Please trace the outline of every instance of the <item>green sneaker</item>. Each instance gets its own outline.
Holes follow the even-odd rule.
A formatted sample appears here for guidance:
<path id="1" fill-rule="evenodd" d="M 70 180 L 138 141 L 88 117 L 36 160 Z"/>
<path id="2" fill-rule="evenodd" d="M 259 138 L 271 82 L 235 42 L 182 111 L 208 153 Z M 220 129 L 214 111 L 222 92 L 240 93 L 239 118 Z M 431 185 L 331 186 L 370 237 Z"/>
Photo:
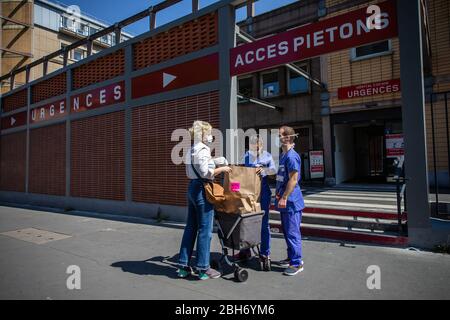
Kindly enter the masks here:
<path id="1" fill-rule="evenodd" d="M 210 268 L 206 271 L 200 271 L 198 274 L 199 279 L 202 280 L 213 279 L 220 278 L 221 277 L 221 273 L 214 269 Z"/>
<path id="2" fill-rule="evenodd" d="M 177 271 L 178 277 L 183 278 L 185 278 L 191 275 L 192 275 L 192 269 L 189 267 L 185 267 L 183 268 L 179 268 Z"/>

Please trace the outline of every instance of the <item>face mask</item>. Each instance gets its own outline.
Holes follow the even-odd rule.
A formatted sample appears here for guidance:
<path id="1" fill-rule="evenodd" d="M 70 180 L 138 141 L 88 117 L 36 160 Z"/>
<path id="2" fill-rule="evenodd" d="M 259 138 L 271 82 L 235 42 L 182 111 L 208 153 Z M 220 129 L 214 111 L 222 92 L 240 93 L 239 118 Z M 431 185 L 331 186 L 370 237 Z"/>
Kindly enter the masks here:
<path id="1" fill-rule="evenodd" d="M 278 147 L 282 147 L 280 146 L 285 145 L 281 142 L 281 138 L 280 138 L 276 140 L 276 146 Z M 286 137 L 296 137 L 299 135 L 297 134 L 293 134 L 295 135 L 291 135 L 283 136 L 283 138 Z"/>
<path id="2" fill-rule="evenodd" d="M 281 148 L 281 143 L 280 139 L 276 139 L 275 141 L 275 145 L 277 148 Z"/>
<path id="3" fill-rule="evenodd" d="M 213 136 L 212 135 L 208 135 L 206 138 L 206 142 L 209 144 L 211 144 L 213 141 Z"/>

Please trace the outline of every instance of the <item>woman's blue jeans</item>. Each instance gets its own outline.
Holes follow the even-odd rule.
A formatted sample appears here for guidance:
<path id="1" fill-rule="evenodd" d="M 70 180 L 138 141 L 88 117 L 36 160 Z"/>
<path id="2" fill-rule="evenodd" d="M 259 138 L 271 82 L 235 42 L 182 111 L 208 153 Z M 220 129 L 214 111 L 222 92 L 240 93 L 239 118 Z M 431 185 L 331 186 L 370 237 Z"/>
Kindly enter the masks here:
<path id="1" fill-rule="evenodd" d="M 214 212 L 213 205 L 208 202 L 206 198 L 203 183 L 200 179 L 194 179 L 189 182 L 187 198 L 188 198 L 188 213 L 187 222 L 182 239 L 179 257 L 179 263 L 181 267 L 185 267 L 189 266 L 192 255 L 195 242 L 197 241 L 196 251 L 197 265 L 197 270 L 207 270 L 210 266 L 210 246 L 212 235 Z"/>

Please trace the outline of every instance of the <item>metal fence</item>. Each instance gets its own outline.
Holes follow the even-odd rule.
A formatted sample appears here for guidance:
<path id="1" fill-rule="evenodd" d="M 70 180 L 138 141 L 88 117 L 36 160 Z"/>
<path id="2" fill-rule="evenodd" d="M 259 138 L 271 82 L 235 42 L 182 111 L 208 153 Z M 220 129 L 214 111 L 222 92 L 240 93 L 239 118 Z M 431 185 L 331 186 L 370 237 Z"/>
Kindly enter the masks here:
<path id="1" fill-rule="evenodd" d="M 438 215 L 439 211 L 442 194 L 450 194 L 450 142 L 449 119 L 449 110 L 448 110 L 450 95 L 450 91 L 445 92 L 434 92 L 429 94 L 429 110 L 427 110 L 427 129 L 428 145 L 430 176 L 430 194 L 433 194 L 435 205 L 433 207 L 434 214 Z"/>

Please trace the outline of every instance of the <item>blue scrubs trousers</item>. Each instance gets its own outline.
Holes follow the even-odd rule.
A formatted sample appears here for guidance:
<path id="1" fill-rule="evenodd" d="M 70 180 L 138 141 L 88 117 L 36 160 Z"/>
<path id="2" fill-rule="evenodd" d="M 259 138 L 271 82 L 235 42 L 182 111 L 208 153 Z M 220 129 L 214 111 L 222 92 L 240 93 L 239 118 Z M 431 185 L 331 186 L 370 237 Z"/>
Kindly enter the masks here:
<path id="1" fill-rule="evenodd" d="M 181 267 L 185 267 L 189 266 L 195 243 L 197 239 L 197 250 L 196 254 L 197 260 L 197 270 L 201 270 L 205 271 L 209 269 L 210 265 L 210 245 L 212 236 L 214 212 L 213 205 L 207 201 L 202 180 L 197 179 L 191 180 L 188 187 L 188 214 L 186 227 L 185 227 L 179 255 L 179 264 Z"/>
<path id="2" fill-rule="evenodd" d="M 287 244 L 287 256 L 290 261 L 290 265 L 298 267 L 302 262 L 302 244 L 300 228 L 301 221 L 302 215 L 302 211 L 297 211 L 293 208 L 288 206 L 286 209 L 280 211 L 282 226 L 283 234 Z"/>

